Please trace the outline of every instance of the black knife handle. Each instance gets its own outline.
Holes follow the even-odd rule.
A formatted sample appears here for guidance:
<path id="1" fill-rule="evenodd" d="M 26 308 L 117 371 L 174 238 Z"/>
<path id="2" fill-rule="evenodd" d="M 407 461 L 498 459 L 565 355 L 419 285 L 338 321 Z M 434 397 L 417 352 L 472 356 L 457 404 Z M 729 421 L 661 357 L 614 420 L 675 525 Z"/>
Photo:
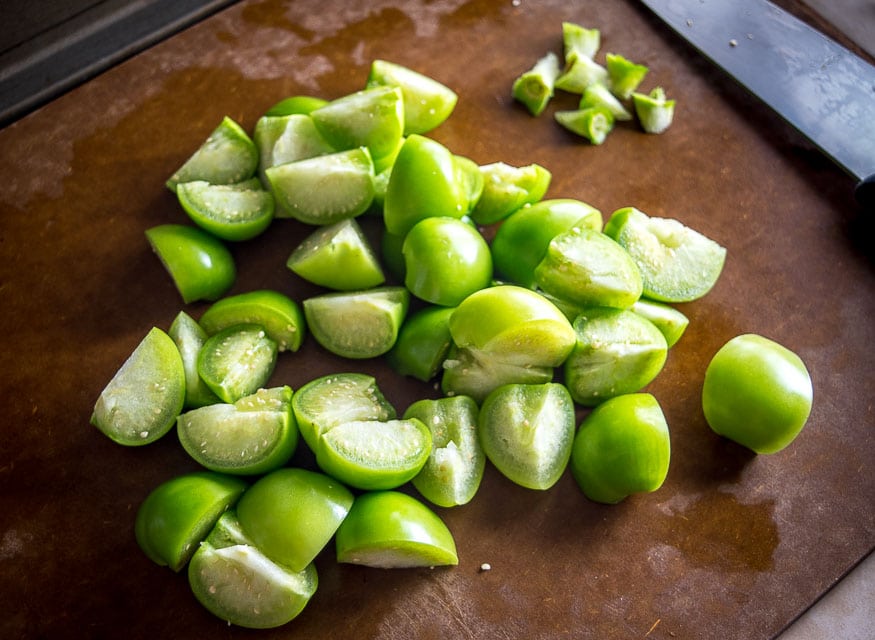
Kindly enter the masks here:
<path id="1" fill-rule="evenodd" d="M 875 173 L 858 183 L 855 189 L 855 197 L 859 205 L 869 214 L 875 214 Z"/>

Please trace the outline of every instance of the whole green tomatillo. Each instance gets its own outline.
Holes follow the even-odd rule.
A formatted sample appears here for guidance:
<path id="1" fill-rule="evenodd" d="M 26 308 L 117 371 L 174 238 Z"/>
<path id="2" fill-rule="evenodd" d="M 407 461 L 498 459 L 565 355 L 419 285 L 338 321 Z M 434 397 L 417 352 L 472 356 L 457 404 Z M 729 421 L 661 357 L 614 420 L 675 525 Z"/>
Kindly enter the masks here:
<path id="1" fill-rule="evenodd" d="M 799 356 L 777 342 L 756 334 L 744 334 L 732 338 L 715 354 L 706 370 L 702 393 L 702 404 L 705 417 L 712 430 L 758 453 L 774 453 L 788 446 L 802 430 L 810 414 L 813 400 L 813 388 L 809 372 Z"/>

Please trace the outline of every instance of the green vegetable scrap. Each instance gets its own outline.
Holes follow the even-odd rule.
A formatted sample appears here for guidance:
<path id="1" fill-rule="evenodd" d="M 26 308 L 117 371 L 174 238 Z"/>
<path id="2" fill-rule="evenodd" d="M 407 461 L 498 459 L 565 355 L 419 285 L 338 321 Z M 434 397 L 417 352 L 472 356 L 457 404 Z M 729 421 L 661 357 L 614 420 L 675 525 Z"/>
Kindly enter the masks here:
<path id="1" fill-rule="evenodd" d="M 513 98 L 523 103 L 534 116 L 540 115 L 554 94 L 555 83 L 561 72 L 558 58 L 554 53 L 550 52 L 538 60 L 532 68 L 521 75 L 513 82 L 512 93 Z"/>
<path id="2" fill-rule="evenodd" d="M 571 93 L 582 94 L 589 85 L 595 83 L 605 83 L 608 78 L 608 73 L 606 68 L 591 58 L 580 54 L 575 51 L 566 60 L 566 67 L 556 81 L 556 87 Z"/>
<path id="3" fill-rule="evenodd" d="M 599 29 L 595 28 L 587 28 L 575 23 L 565 21 L 562 25 L 563 47 L 566 61 L 573 55 L 591 58 L 595 57 L 601 45 L 601 34 Z"/>
<path id="4" fill-rule="evenodd" d="M 649 70 L 645 65 L 637 64 L 618 54 L 606 53 L 606 64 L 612 93 L 622 100 L 628 99 L 641 83 Z"/>
<path id="5" fill-rule="evenodd" d="M 631 120 L 633 116 L 620 101 L 610 90 L 606 85 L 599 83 L 593 83 L 585 88 L 579 104 L 579 109 L 585 109 L 588 107 L 600 107 L 608 110 L 616 120 L 625 121 Z"/>
<path id="6" fill-rule="evenodd" d="M 636 93 L 632 94 L 636 113 L 643 128 L 647 133 L 659 134 L 664 132 L 671 124 L 673 120 L 675 105 L 675 100 L 667 99 L 663 87 L 656 87 L 648 94 Z"/>
<path id="7" fill-rule="evenodd" d="M 594 145 L 601 145 L 614 127 L 615 117 L 606 107 L 594 106 L 576 110 L 564 111 L 557 111 L 554 116 L 559 124 L 571 131 L 586 138 Z"/>
<path id="8" fill-rule="evenodd" d="M 674 100 L 666 100 L 663 89 L 657 88 L 647 94 L 637 93 L 637 89 L 649 71 L 647 66 L 632 61 L 617 53 L 605 53 L 604 65 L 595 59 L 602 41 L 600 31 L 569 22 L 562 22 L 564 65 L 557 73 L 558 57 L 551 52 L 540 59 L 532 69 L 517 77 L 512 86 L 512 97 L 528 108 L 532 115 L 541 115 L 556 90 L 581 95 L 577 110 L 557 110 L 553 116 L 562 127 L 584 138 L 594 145 L 601 145 L 613 129 L 616 121 L 631 121 L 637 116 L 645 132 L 662 134 L 672 122 Z"/>

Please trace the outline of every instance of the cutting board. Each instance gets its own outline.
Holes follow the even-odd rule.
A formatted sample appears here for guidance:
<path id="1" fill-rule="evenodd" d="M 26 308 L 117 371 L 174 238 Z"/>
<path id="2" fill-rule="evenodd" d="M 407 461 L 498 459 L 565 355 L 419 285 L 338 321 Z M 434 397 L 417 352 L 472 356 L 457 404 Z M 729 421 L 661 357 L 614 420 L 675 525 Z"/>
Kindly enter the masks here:
<path id="1" fill-rule="evenodd" d="M 635 3 L 615 1 L 295 1 L 243 1 L 101 75 L 0 132 L 0 261 L 2 396 L 6 407 L 0 451 L 0 636 L 109 638 L 202 637 L 327 638 L 770 638 L 779 632 L 875 546 L 875 409 L 875 307 L 871 223 L 859 216 L 850 181 L 792 131 L 682 45 Z M 543 164 L 554 176 L 547 196 L 579 198 L 609 214 L 624 205 L 683 221 L 728 248 L 727 266 L 707 297 L 681 306 L 691 325 L 648 390 L 660 400 L 671 430 L 672 464 L 663 488 L 610 507 L 587 501 L 568 473 L 547 492 L 522 489 L 488 466 L 479 494 L 464 508 L 436 509 L 456 537 L 460 561 L 454 568 L 383 570 L 336 564 L 330 547 L 316 559 L 320 588 L 300 617 L 280 629 L 255 633 L 228 626 L 198 605 L 183 576 L 149 562 L 135 544 L 132 522 L 140 502 L 161 481 L 196 468 L 172 434 L 139 449 L 116 445 L 88 424 L 92 406 L 104 386 L 151 326 L 166 329 L 180 309 L 199 317 L 206 304 L 185 305 L 143 236 L 147 227 L 187 219 L 164 182 L 227 114 L 249 130 L 268 107 L 291 94 L 337 97 L 364 87 L 370 62 L 377 58 L 392 60 L 436 78 L 459 92 L 458 107 L 432 137 L 479 163 Z M 603 47 L 651 67 L 643 89 L 661 85 L 677 102 L 675 122 L 664 135 L 645 135 L 633 122 L 619 125 L 602 146 L 592 146 L 556 125 L 552 112 L 577 104 L 571 94 L 560 95 L 535 119 L 510 98 L 510 83 L 547 51 L 560 52 L 563 20 L 601 28 Z M 699 405 L 704 371 L 712 355 L 732 336 L 750 332 L 766 335 L 799 353 L 812 374 L 815 402 L 809 422 L 793 445 L 776 454 L 756 456 L 710 432 Z M 261 238 L 232 246 L 240 274 L 231 293 L 273 287 L 299 300 L 317 291 L 286 269 L 284 260 L 310 229 L 281 219 Z M 309 338 L 299 353 L 282 355 L 271 382 L 297 388 L 319 374 L 340 371 L 371 372 L 400 412 L 415 399 L 437 396 L 435 386 L 399 377 L 382 361 L 349 361 L 329 355 Z M 291 463 L 313 465 L 304 446 Z"/>

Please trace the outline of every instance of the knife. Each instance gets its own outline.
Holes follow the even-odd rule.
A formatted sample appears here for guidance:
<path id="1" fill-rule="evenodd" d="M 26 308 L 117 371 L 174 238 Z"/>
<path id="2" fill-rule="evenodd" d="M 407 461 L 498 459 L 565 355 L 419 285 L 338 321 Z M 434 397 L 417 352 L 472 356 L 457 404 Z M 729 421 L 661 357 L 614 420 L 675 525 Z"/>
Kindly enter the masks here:
<path id="1" fill-rule="evenodd" d="M 767 0 L 641 0 L 647 7 L 674 30 L 804 135 L 856 181 L 855 194 L 858 202 L 869 211 L 875 210 L 875 67 L 825 35 Z"/>

